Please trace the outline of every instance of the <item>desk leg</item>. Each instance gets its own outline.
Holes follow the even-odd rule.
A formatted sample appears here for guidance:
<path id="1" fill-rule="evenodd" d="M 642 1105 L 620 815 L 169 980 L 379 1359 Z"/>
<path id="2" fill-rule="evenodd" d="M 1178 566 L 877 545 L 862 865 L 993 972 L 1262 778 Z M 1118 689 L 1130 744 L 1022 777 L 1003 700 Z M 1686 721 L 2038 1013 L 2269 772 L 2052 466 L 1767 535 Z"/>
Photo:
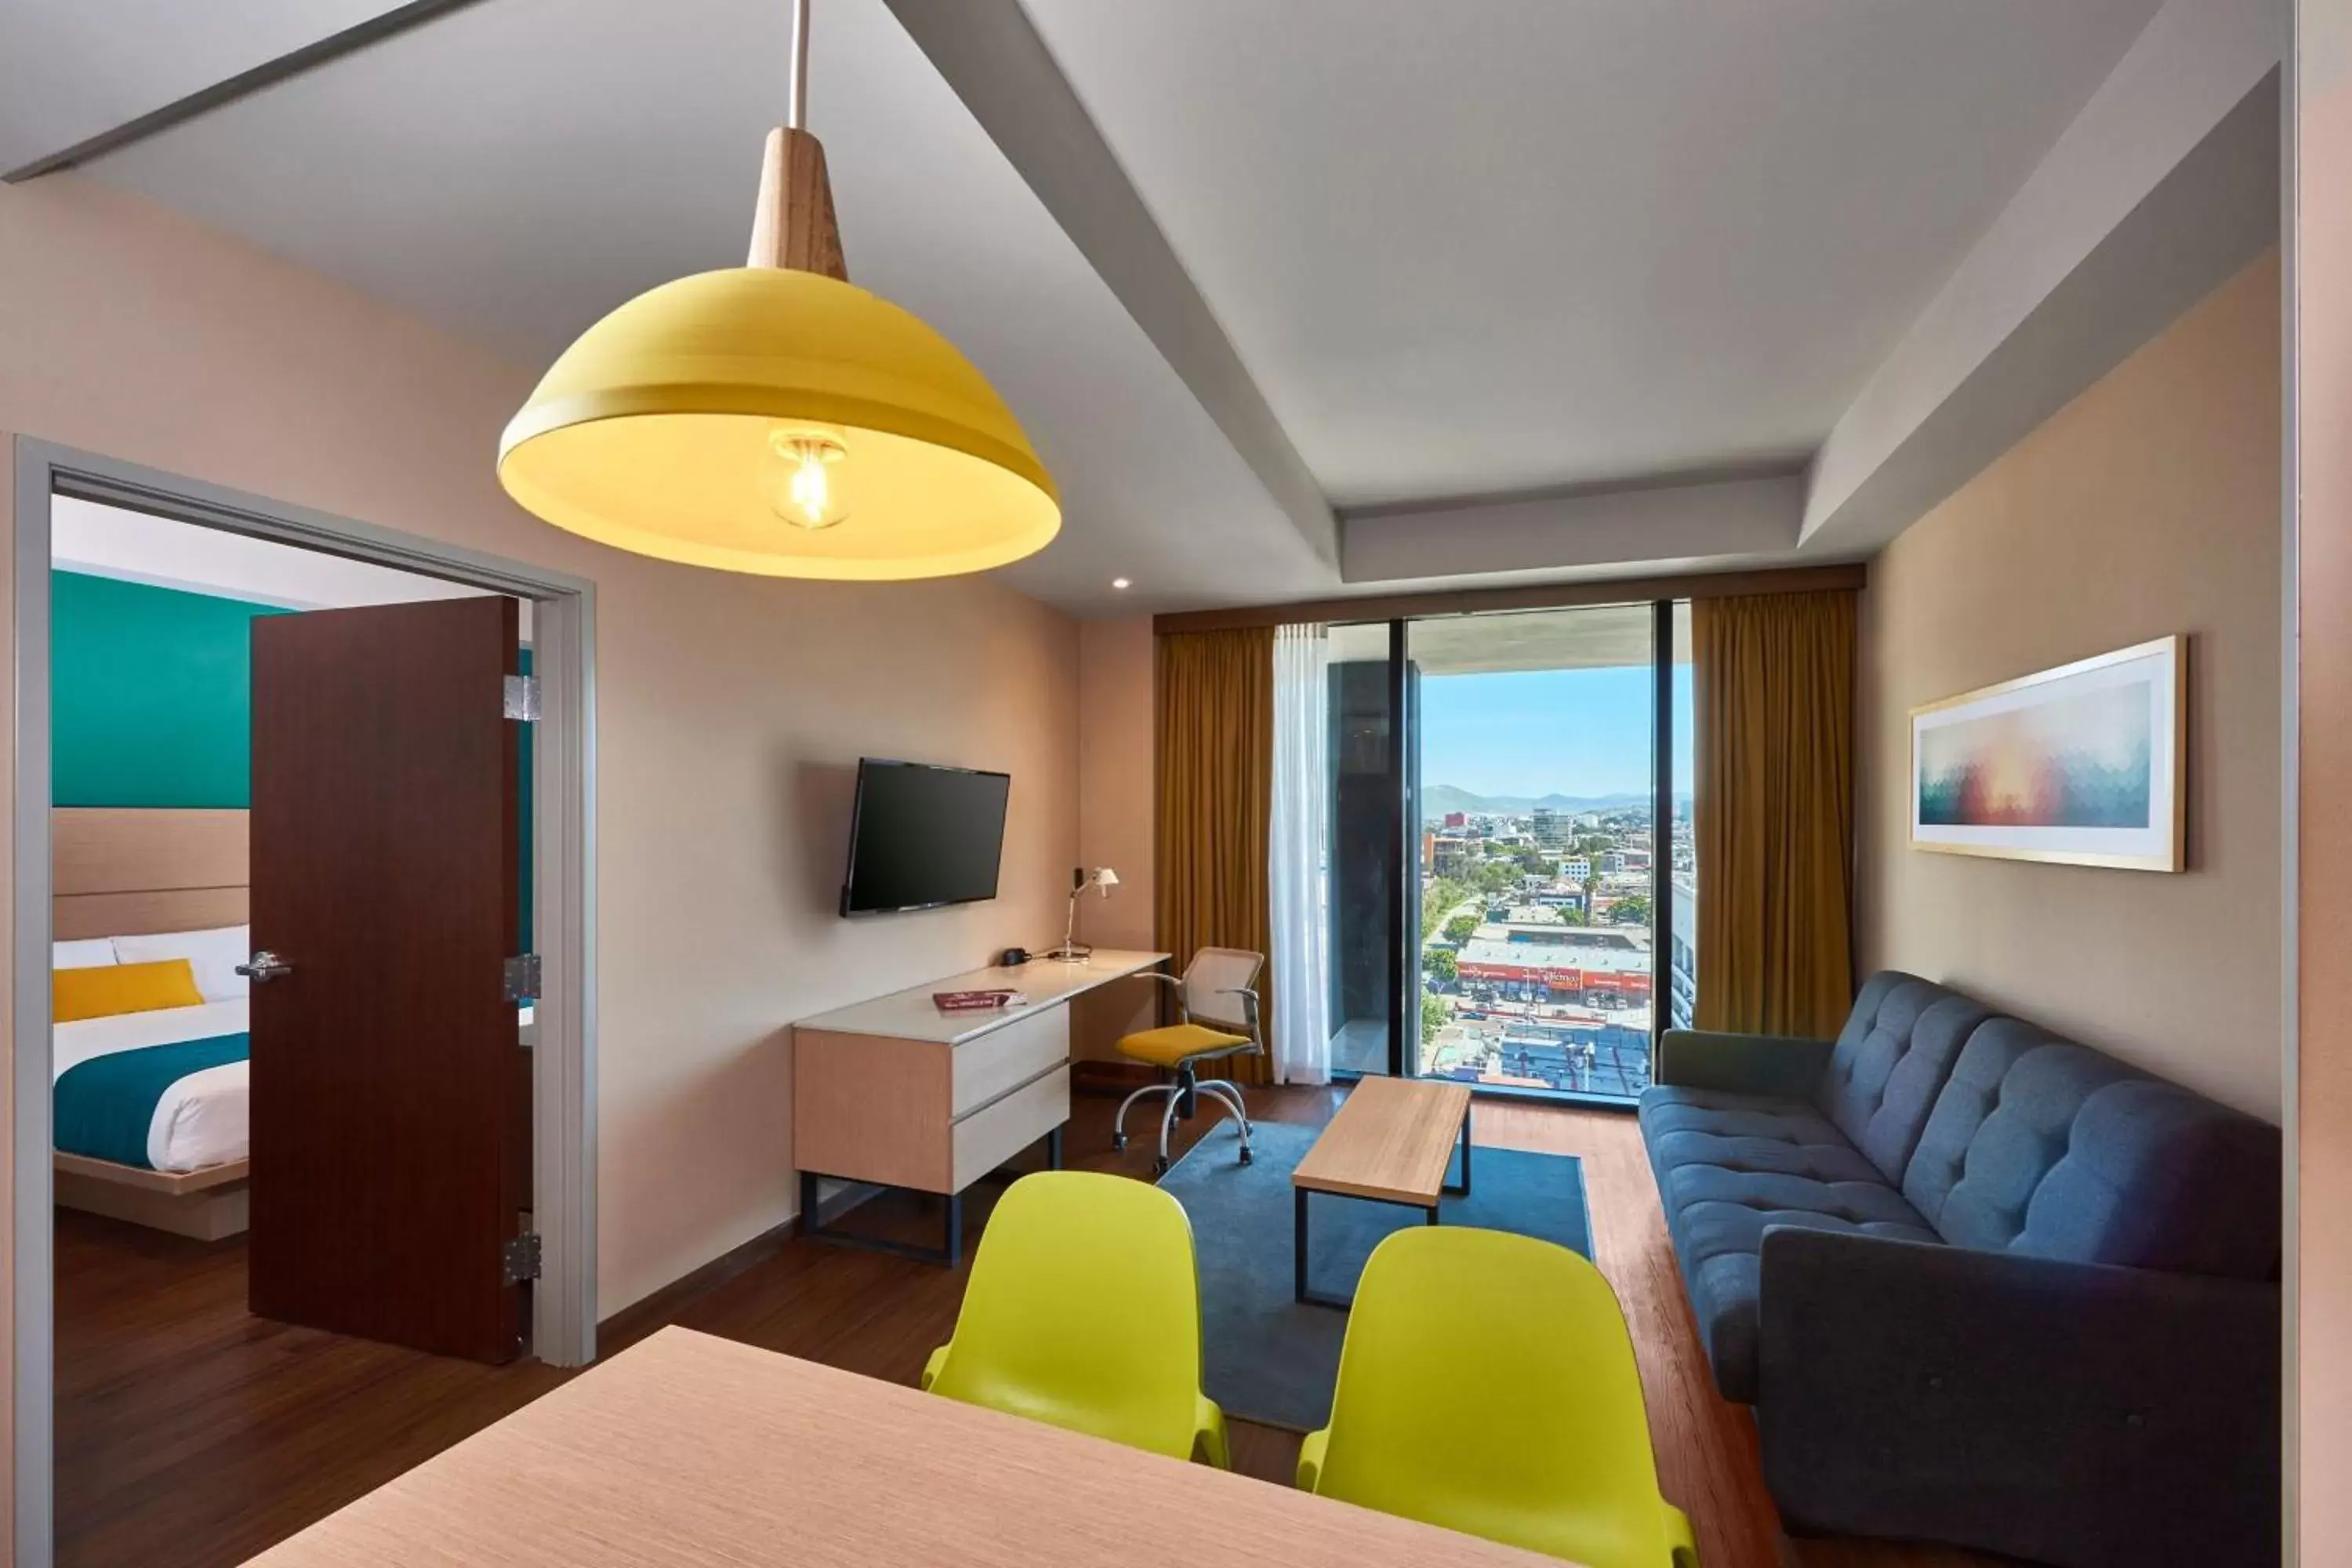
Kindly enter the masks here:
<path id="1" fill-rule="evenodd" d="M 1458 1185 L 1445 1185 L 1444 1191 L 1466 1196 L 1471 1191 L 1472 1134 L 1472 1113 L 1466 1109 L 1462 1124 L 1460 1142 L 1461 1181 Z"/>
<path id="2" fill-rule="evenodd" d="M 1056 1125 L 1047 1135 L 1047 1169 L 1058 1171 L 1065 1168 L 1065 1123 Z"/>
<path id="3" fill-rule="evenodd" d="M 803 1171 L 799 1173 L 800 1205 L 799 1227 L 801 1236 L 842 1246 L 954 1267 L 961 1259 L 963 1235 L 963 1201 L 961 1194 L 942 1194 L 946 1205 L 943 1245 L 935 1248 L 845 1231 L 832 1224 L 820 1222 L 816 1194 L 822 1173 Z"/>
<path id="4" fill-rule="evenodd" d="M 1294 1242 L 1294 1295 L 1297 1301 L 1303 1303 L 1307 1302 L 1308 1216 L 1308 1188 L 1295 1186 Z"/>

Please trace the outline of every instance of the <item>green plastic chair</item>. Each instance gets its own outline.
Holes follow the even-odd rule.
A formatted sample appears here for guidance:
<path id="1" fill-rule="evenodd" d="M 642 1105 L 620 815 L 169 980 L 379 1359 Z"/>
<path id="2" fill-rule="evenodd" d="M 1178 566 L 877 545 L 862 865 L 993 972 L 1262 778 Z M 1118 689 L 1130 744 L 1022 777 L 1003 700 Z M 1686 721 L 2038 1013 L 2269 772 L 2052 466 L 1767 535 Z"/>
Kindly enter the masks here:
<path id="1" fill-rule="evenodd" d="M 1024 1175 L 1009 1187 L 987 1219 L 951 1340 L 932 1353 L 920 1385 L 933 1393 L 1186 1460 L 1198 1447 L 1218 1468 L 1231 1468 L 1223 1412 L 1201 1392 L 1201 1339 L 1197 1272 L 1189 1220 L 1175 1198 L 1154 1186 L 1125 1177 L 1078 1172 L 1048 1172 Z"/>
<path id="2" fill-rule="evenodd" d="M 1624 1318 L 1606 1280 L 1588 1260 L 1558 1245 L 1470 1226 L 1400 1230 L 1378 1244 L 1363 1270 L 1347 1327 L 1329 1425 L 1305 1438 L 1297 1478 L 1305 1490 L 1601 1568 L 1696 1568 L 1698 1559 L 1688 1519 L 1660 1496 L 1639 1374 Z"/>

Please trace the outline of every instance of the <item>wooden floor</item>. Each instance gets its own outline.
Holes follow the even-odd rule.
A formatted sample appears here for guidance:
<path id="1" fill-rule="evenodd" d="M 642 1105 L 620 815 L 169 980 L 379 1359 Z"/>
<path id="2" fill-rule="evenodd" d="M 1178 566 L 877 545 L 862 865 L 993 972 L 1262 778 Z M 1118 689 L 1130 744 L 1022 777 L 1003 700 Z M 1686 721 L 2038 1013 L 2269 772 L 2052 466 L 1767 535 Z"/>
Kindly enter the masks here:
<path id="1" fill-rule="evenodd" d="M 62 1565 L 234 1564 L 553 1387 L 567 1374 L 530 1363 L 491 1369 L 265 1322 L 245 1313 L 242 1241 L 205 1245 L 62 1210 L 58 1216 L 58 1522 Z M 1583 1158 L 1597 1262 L 1618 1290 L 1642 1364 L 1663 1490 L 1692 1516 L 1706 1568 L 1958 1568 L 1983 1558 L 1865 1542 L 1784 1539 L 1761 1481 L 1752 1421 L 1715 1394 L 1682 1293 L 1655 1194 L 1630 1116 L 1544 1106 L 1481 1102 L 1475 1120 L 1478 1144 L 1570 1152 Z M 962 1286 L 962 1272 L 802 1239 L 776 1245 L 732 1278 L 698 1292 L 669 1291 L 607 1325 L 605 1353 L 669 1321 L 909 1384 L 930 1350 L 949 1336 Z M 1148 1175 L 1150 1150 L 1111 1154 L 1107 1131 L 1115 1100 L 1081 1095 L 1067 1137 L 1071 1164 Z M 1234 1468 L 1274 1484 L 1288 1484 L 1299 1440 L 1291 1433 L 1234 1422 Z M 1336 1090 L 1253 1089 L 1254 1115 L 1319 1124 L 1338 1103 Z M 938 1219 L 917 1200 L 889 1197 L 858 1210 L 855 1223 L 917 1229 Z"/>

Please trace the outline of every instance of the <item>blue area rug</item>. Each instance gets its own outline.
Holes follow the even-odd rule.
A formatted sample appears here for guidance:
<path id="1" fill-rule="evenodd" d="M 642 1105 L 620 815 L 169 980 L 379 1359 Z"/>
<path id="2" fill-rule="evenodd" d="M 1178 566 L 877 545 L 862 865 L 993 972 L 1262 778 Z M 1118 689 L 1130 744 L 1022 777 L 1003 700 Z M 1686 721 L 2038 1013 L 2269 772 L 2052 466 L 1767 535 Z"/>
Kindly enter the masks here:
<path id="1" fill-rule="evenodd" d="M 1328 1420 L 1347 1316 L 1343 1310 L 1293 1300 L 1293 1171 L 1318 1135 L 1317 1128 L 1266 1121 L 1253 1124 L 1254 1163 L 1236 1163 L 1238 1133 L 1228 1122 L 1209 1131 L 1158 1184 L 1182 1203 L 1193 1227 L 1202 1297 L 1205 1392 L 1232 1416 L 1305 1433 Z M 1590 1232 L 1580 1163 L 1574 1157 L 1479 1147 L 1474 1152 L 1473 1194 L 1442 1200 L 1440 1223 L 1515 1232 L 1560 1244 L 1590 1257 Z M 1310 1289 L 1349 1297 L 1373 1247 L 1392 1230 L 1426 1224 L 1422 1210 L 1317 1193 L 1311 1200 Z"/>

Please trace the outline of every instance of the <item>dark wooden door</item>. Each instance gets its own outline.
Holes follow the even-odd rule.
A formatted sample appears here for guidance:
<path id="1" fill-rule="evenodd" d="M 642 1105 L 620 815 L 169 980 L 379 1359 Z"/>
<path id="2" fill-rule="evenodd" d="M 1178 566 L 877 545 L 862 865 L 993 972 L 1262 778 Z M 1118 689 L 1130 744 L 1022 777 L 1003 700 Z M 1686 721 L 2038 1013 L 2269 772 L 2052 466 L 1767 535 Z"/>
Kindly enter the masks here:
<path id="1" fill-rule="evenodd" d="M 249 1306 L 260 1316 L 477 1360 L 506 1361 L 520 1350 L 522 1289 L 505 1281 L 504 1253 L 528 1204 L 529 1075 L 518 1069 L 517 1006 L 505 996 L 503 961 L 519 952 L 518 724 L 504 718 L 503 679 L 518 668 L 517 605 L 499 596 L 257 617 L 253 624 L 252 942 L 289 967 L 251 990 L 252 1157 Z"/>

